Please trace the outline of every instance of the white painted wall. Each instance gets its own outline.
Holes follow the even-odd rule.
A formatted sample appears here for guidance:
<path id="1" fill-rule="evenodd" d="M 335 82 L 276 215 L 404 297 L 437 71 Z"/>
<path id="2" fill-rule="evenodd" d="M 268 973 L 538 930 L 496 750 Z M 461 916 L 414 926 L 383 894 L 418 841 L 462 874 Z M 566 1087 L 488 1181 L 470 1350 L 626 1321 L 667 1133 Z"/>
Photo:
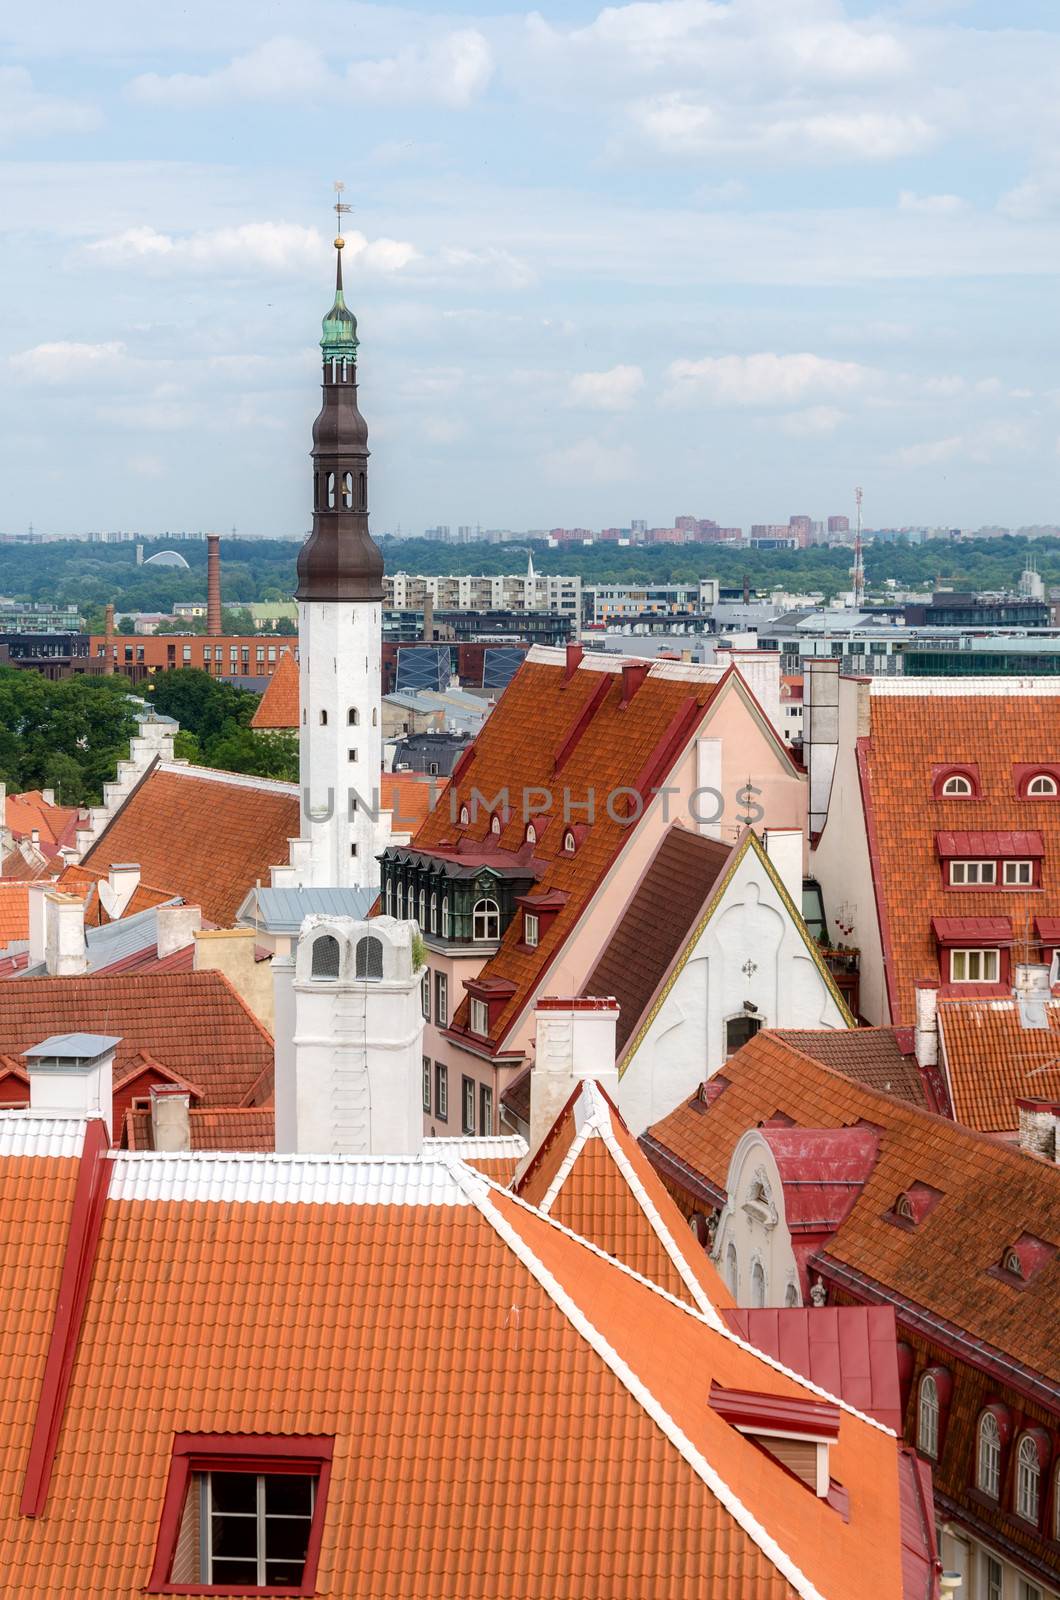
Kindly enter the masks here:
<path id="1" fill-rule="evenodd" d="M 755 1262 L 761 1266 L 764 1276 L 764 1305 L 802 1304 L 798 1269 L 785 1216 L 783 1187 L 771 1150 L 757 1128 L 745 1133 L 733 1151 L 726 1182 L 728 1201 L 720 1216 L 712 1256 L 740 1307 L 756 1304 L 753 1288 Z M 736 1270 L 733 1278 L 732 1251 L 735 1255 Z"/>
<path id="2" fill-rule="evenodd" d="M 617 1103 L 631 1131 L 637 1135 L 688 1099 L 702 1081 L 720 1071 L 726 1058 L 726 1021 L 743 1014 L 748 1001 L 765 1027 L 804 1028 L 841 1028 L 848 1024 L 761 858 L 748 848 L 711 919 L 661 1005 L 642 1043 L 622 1061 Z"/>
<path id="3" fill-rule="evenodd" d="M 382 748 L 381 705 L 381 605 L 376 602 L 303 601 L 299 603 L 300 775 L 303 838 L 309 841 L 308 864 L 298 880 L 309 886 L 379 886 L 378 856 L 390 841 L 389 814 L 380 809 L 377 818 L 371 816 L 381 784 Z M 350 790 L 355 790 L 363 799 L 350 815 Z M 348 721 L 351 709 L 357 714 L 355 726 Z"/>

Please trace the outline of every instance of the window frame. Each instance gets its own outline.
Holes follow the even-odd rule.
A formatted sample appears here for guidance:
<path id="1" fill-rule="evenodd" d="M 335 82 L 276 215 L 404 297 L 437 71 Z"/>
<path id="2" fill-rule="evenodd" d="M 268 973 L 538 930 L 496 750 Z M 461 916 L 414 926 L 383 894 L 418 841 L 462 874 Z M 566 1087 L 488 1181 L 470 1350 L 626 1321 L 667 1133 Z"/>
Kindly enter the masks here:
<path id="1" fill-rule="evenodd" d="M 472 939 L 474 943 L 497 942 L 501 937 L 501 910 L 499 901 L 491 895 L 483 895 L 474 901 L 472 907 Z M 481 921 L 484 932 L 478 932 Z M 496 931 L 490 932 L 492 926 Z"/>
<path id="2" fill-rule="evenodd" d="M 917 1411 L 916 1450 L 931 1461 L 939 1462 L 939 1451 L 941 1406 L 937 1381 L 931 1370 L 923 1373 L 917 1388 Z M 933 1399 L 925 1407 L 925 1394 L 929 1384 Z M 925 1427 L 925 1417 L 929 1423 Z"/>
<path id="3" fill-rule="evenodd" d="M 474 1137 L 476 1134 L 476 1079 L 463 1073 L 461 1084 L 461 1113 L 462 1135 Z"/>
<path id="4" fill-rule="evenodd" d="M 490 1084 L 479 1084 L 479 1137 L 490 1137 L 493 1133 L 493 1090 Z"/>
<path id="5" fill-rule="evenodd" d="M 528 949 L 537 949 L 540 941 L 540 925 L 538 913 L 524 911 L 523 941 Z"/>
<path id="6" fill-rule="evenodd" d="M 435 993 L 434 997 L 435 1025 L 439 1027 L 448 1026 L 449 1017 L 448 1008 L 447 973 L 438 970 L 435 974 Z"/>
<path id="7" fill-rule="evenodd" d="M 949 952 L 949 983 L 954 984 L 996 984 L 1000 982 L 1000 949 L 996 947 L 953 948 Z M 972 957 L 980 958 L 981 965 L 985 967 L 987 963 L 982 958 L 992 957 L 994 966 L 993 976 L 988 976 L 983 973 L 975 976 L 964 975 L 958 976 L 956 970 L 958 958 L 965 958 L 966 966 L 970 966 Z"/>
<path id="8" fill-rule="evenodd" d="M 1043 770 L 1032 775 L 1027 781 L 1025 787 L 1025 795 L 1029 798 L 1056 798 L 1060 792 L 1060 788 L 1054 775 Z M 1035 788 L 1037 784 L 1047 785 L 1047 787 Z"/>
<path id="9" fill-rule="evenodd" d="M 424 1054 L 422 1058 L 422 1076 L 421 1091 L 422 1109 L 425 1114 L 430 1115 L 432 1106 L 432 1059 Z"/>
<path id="10" fill-rule="evenodd" d="M 997 887 L 997 860 L 980 858 L 951 859 L 949 866 L 949 887 L 970 888 Z M 984 869 L 989 869 L 989 876 L 984 876 Z"/>
<path id="11" fill-rule="evenodd" d="M 966 799 L 975 797 L 975 785 L 970 775 L 962 771 L 948 773 L 939 783 L 938 792 L 940 798 L 959 798 Z M 959 785 L 963 787 L 950 787 Z"/>
<path id="12" fill-rule="evenodd" d="M 435 1115 L 439 1121 L 448 1122 L 448 1067 L 446 1063 L 435 1061 Z"/>
<path id="13" fill-rule="evenodd" d="M 469 1030 L 478 1037 L 489 1037 L 489 1007 L 486 1001 L 473 997 L 470 999 L 469 1014 Z"/>
<path id="14" fill-rule="evenodd" d="M 161 1513 L 152 1570 L 145 1591 L 156 1594 L 285 1597 L 314 1596 L 332 1466 L 334 1438 L 322 1435 L 230 1435 L 178 1433 L 175 1437 Z M 174 1583 L 169 1580 L 193 1474 L 209 1472 L 243 1472 L 261 1475 L 280 1474 L 312 1475 L 316 1480 L 315 1498 L 302 1581 L 298 1586 L 232 1584 Z"/>
<path id="15" fill-rule="evenodd" d="M 421 1009 L 423 1018 L 427 1022 L 431 1022 L 432 976 L 432 969 L 428 966 L 424 970 L 421 982 Z"/>
<path id="16" fill-rule="evenodd" d="M 979 1492 L 995 1503 L 1000 1501 L 1002 1455 L 1003 1445 L 1000 1426 L 994 1413 L 988 1409 L 982 1412 L 979 1418 L 976 1431 L 976 1487 Z M 988 1443 L 984 1438 L 984 1428 L 989 1421 L 993 1426 L 994 1436 Z M 991 1453 L 989 1463 L 985 1464 L 987 1447 Z"/>
<path id="17" fill-rule="evenodd" d="M 1027 888 L 1034 887 L 1034 861 L 1030 858 L 1013 858 L 1005 860 L 1002 864 L 1002 886 L 1008 888 Z M 1016 875 L 1016 869 L 1025 872 L 1025 876 Z M 1010 878 L 1010 869 L 1014 875 Z"/>
<path id="18" fill-rule="evenodd" d="M 1040 1527 L 1042 1506 L 1042 1471 L 1041 1456 L 1038 1443 L 1030 1431 L 1024 1431 L 1017 1441 L 1015 1463 L 1015 1474 L 1013 1486 L 1013 1509 L 1016 1516 L 1023 1522 L 1036 1529 Z M 1028 1447 L 1033 1461 L 1033 1474 L 1028 1470 L 1028 1481 L 1033 1480 L 1034 1490 L 1034 1510 L 1032 1515 L 1024 1509 L 1024 1474 L 1028 1464 L 1025 1451 Z"/>

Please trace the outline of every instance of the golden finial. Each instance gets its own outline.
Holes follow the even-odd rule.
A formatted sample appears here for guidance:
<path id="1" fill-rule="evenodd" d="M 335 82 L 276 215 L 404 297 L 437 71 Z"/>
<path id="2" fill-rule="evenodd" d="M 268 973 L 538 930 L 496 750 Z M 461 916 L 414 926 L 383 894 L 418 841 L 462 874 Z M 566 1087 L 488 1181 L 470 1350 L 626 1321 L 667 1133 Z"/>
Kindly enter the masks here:
<path id="1" fill-rule="evenodd" d="M 334 181 L 333 188 L 337 197 L 333 208 L 337 216 L 338 222 L 338 231 L 334 241 L 335 248 L 340 251 L 344 248 L 345 241 L 342 235 L 342 216 L 353 209 L 350 205 L 342 202 L 341 196 L 345 188 L 344 181 Z"/>

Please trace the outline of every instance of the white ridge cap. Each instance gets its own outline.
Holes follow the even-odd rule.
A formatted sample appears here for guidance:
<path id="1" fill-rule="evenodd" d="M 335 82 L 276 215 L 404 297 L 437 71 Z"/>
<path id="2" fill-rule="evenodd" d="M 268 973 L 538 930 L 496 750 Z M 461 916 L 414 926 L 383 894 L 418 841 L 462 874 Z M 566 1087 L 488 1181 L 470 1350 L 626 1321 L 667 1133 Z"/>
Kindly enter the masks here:
<path id="1" fill-rule="evenodd" d="M 300 789 L 297 784 L 245 774 L 234 773 L 178 761 L 160 761 L 155 770 L 170 774 L 297 798 Z"/>
<path id="2" fill-rule="evenodd" d="M 78 1116 L 44 1115 L 28 1110 L 10 1110 L 0 1114 L 0 1158 L 28 1156 L 32 1157 L 77 1158 L 81 1155 L 88 1118 Z"/>
<path id="3" fill-rule="evenodd" d="M 528 1152 L 526 1141 L 520 1135 L 504 1136 L 469 1136 L 450 1138 L 443 1137 L 424 1138 L 422 1146 L 422 1159 L 444 1161 L 451 1156 L 473 1163 L 476 1157 L 483 1160 L 501 1160 L 507 1158 L 517 1161 L 524 1159 Z"/>
<path id="4" fill-rule="evenodd" d="M 983 697 L 1012 697 L 1035 698 L 1060 696 L 1060 679 L 1053 677 L 1015 676 L 1009 677 L 985 677 L 933 678 L 921 677 L 871 678 L 870 696 L 930 698 Z"/>
<path id="5" fill-rule="evenodd" d="M 462 1206 L 470 1203 L 446 1164 L 438 1160 L 421 1161 L 414 1158 L 363 1158 L 216 1152 L 192 1153 L 120 1152 L 114 1152 L 110 1198 L 120 1201 L 407 1206 Z"/>

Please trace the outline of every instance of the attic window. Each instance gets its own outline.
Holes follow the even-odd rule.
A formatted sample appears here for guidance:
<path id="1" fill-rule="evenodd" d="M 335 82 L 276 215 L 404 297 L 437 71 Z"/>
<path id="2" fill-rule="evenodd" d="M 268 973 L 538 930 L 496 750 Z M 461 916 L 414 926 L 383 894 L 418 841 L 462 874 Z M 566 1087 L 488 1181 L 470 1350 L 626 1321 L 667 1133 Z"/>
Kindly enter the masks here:
<path id="1" fill-rule="evenodd" d="M 337 940 L 333 935 L 325 934 L 314 939 L 311 955 L 311 977 L 319 979 L 334 981 L 338 979 L 340 963 L 340 948 Z"/>
<path id="2" fill-rule="evenodd" d="M 358 979 L 377 981 L 383 978 L 383 949 L 381 940 L 374 936 L 365 936 L 358 940 L 355 953 L 355 971 Z"/>
<path id="3" fill-rule="evenodd" d="M 527 826 L 525 834 L 525 843 L 529 845 L 535 845 L 537 842 L 537 833 L 534 824 L 530 822 Z"/>
<path id="4" fill-rule="evenodd" d="M 1032 777 L 1027 784 L 1026 793 L 1030 796 L 1056 796 L 1058 792 L 1058 786 L 1055 778 L 1048 774 L 1041 773 Z"/>
<path id="5" fill-rule="evenodd" d="M 895 1203 L 894 1210 L 896 1216 L 911 1223 L 915 1220 L 912 1206 L 907 1195 L 903 1194 L 898 1197 Z"/>
<path id="6" fill-rule="evenodd" d="M 192 1593 L 207 1588 L 230 1595 L 255 1594 L 313 1595 L 331 1465 L 332 1441 L 326 1438 L 262 1437 L 235 1435 L 178 1435 L 175 1442 L 149 1590 L 160 1593 Z"/>
<path id="7" fill-rule="evenodd" d="M 885 1219 L 908 1230 L 917 1227 L 931 1212 L 942 1196 L 942 1192 L 925 1183 L 917 1181 L 898 1194 L 889 1213 L 885 1213 Z"/>
<path id="8" fill-rule="evenodd" d="M 468 825 L 470 819 L 468 807 L 464 805 L 460 807 L 459 818 L 459 823 L 462 827 Z"/>
<path id="9" fill-rule="evenodd" d="M 970 796 L 974 793 L 971 781 L 965 774 L 954 774 L 944 780 L 940 792 L 945 797 Z"/>
<path id="10" fill-rule="evenodd" d="M 502 824 L 500 816 L 495 814 L 491 819 L 490 828 L 491 835 L 498 836 L 502 833 Z"/>
<path id="11" fill-rule="evenodd" d="M 712 1381 L 709 1398 L 709 1405 L 734 1428 L 771 1456 L 821 1498 L 829 1497 L 829 1447 L 839 1434 L 839 1407 L 834 1403 L 724 1388 Z"/>
<path id="12" fill-rule="evenodd" d="M 1056 1253 L 1058 1246 L 1025 1231 L 1009 1246 L 1005 1249 L 998 1265 L 990 1270 L 991 1274 L 1015 1287 L 1024 1288 Z"/>
<path id="13" fill-rule="evenodd" d="M 573 831 L 567 830 L 563 837 L 562 849 L 564 854 L 573 855 L 576 849 L 576 843 Z"/>

